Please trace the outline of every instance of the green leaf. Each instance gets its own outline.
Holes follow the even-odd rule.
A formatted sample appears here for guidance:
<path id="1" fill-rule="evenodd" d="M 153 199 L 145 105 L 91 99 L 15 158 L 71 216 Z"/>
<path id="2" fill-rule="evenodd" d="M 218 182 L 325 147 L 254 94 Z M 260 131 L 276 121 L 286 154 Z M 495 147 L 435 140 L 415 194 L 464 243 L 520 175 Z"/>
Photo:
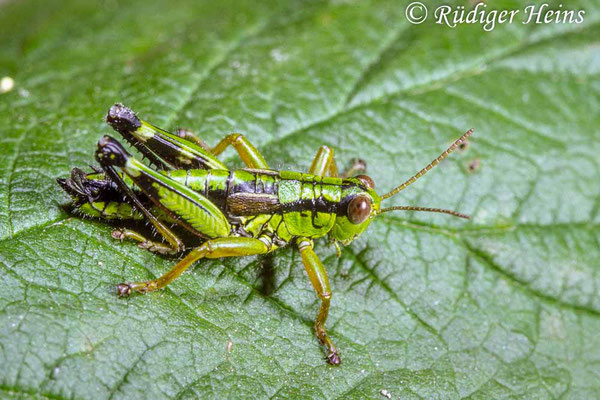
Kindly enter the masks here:
<path id="1" fill-rule="evenodd" d="M 582 24 L 505 24 L 485 33 L 479 25 L 441 26 L 430 20 L 421 25 L 408 24 L 404 12 L 407 2 L 387 1 L 278 2 L 247 0 L 184 2 L 127 1 L 0 2 L 0 75 L 13 78 L 14 88 L 0 97 L 0 398 L 147 398 L 384 398 L 385 390 L 394 398 L 600 398 L 600 93 L 600 15 L 597 1 L 575 0 L 561 7 L 586 10 Z M 477 130 L 469 145 L 388 203 L 449 208 L 474 215 L 471 223 L 439 214 L 395 212 L 380 217 L 360 239 L 344 249 L 341 258 L 321 240 L 316 249 L 328 269 L 334 296 L 327 326 L 344 359 L 339 369 L 326 365 L 311 326 L 319 305 L 294 248 L 285 248 L 268 257 L 202 261 L 163 291 L 121 300 L 114 294 L 117 282 L 158 277 L 175 262 L 110 238 L 111 225 L 70 216 L 60 205 L 69 201 L 54 180 L 92 162 L 95 142 L 110 130 L 102 118 L 114 102 L 122 102 L 156 125 L 172 130 L 178 127 L 190 128 L 211 144 L 229 132 L 242 132 L 258 147 L 274 169 L 306 170 L 320 145 L 334 146 L 340 167 L 359 157 L 365 160 L 381 194 L 423 167 L 471 126 Z M 493 2 L 500 8 L 523 9 L 525 2 Z M 224 159 L 234 167 L 242 164 L 229 150 Z"/>

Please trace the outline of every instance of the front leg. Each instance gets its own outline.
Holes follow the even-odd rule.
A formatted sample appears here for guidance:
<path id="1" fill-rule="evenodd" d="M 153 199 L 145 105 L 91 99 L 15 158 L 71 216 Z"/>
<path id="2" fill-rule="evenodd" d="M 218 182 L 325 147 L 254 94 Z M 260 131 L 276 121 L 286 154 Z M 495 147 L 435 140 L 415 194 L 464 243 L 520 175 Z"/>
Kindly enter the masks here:
<path id="1" fill-rule="evenodd" d="M 353 159 L 352 162 L 351 166 L 345 171 L 341 177 L 345 179 L 346 178 L 354 176 L 356 173 L 361 172 L 365 172 L 367 167 L 366 168 L 366 163 L 364 160 L 360 159 Z"/>
<path id="2" fill-rule="evenodd" d="M 321 302 L 321 306 L 315 320 L 315 329 L 316 335 L 322 344 L 327 347 L 326 361 L 330 364 L 335 365 L 339 365 L 341 361 L 336 347 L 328 335 L 325 328 L 325 324 L 328 314 L 332 294 L 325 268 L 321 261 L 314 251 L 312 239 L 304 238 L 299 238 L 297 242 L 305 269 L 310 280 Z"/>

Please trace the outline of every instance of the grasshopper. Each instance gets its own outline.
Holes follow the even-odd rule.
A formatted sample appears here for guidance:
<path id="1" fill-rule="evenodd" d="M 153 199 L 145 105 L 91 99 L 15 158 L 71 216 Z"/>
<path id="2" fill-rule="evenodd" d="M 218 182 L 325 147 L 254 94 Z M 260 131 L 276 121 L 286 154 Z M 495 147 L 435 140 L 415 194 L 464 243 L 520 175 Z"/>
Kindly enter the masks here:
<path id="1" fill-rule="evenodd" d="M 187 243 L 171 229 L 175 226 L 188 231 L 197 243 L 171 270 L 154 280 L 143 282 L 125 282 L 116 286 L 119 296 L 127 296 L 133 291 L 145 293 L 165 287 L 199 259 L 244 256 L 266 254 L 291 243 L 297 246 L 307 274 L 321 303 L 314 325 L 316 336 L 326 348 L 326 361 L 334 366 L 341 363 L 339 352 L 325 329 L 332 293 L 325 267 L 313 249 L 313 240 L 328 235 L 340 255 L 340 245 L 347 245 L 359 236 L 379 214 L 395 210 L 438 212 L 464 218 L 470 217 L 454 211 L 436 208 L 405 206 L 381 207 L 381 201 L 392 197 L 420 178 L 445 158 L 472 134 L 472 129 L 468 131 L 428 165 L 402 184 L 381 196 L 375 192 L 373 179 L 366 175 L 352 175 L 365 169 L 365 163 L 358 161 L 347 171 L 339 176 L 332 147 L 320 147 L 307 173 L 271 170 L 260 153 L 242 134 L 230 134 L 211 149 L 193 133 L 182 130 L 172 134 L 138 118 L 134 112 L 121 104 L 115 104 L 108 113 L 105 121 L 148 160 L 151 167 L 131 156 L 119 142 L 110 136 L 104 136 L 98 142 L 95 157 L 101 167 L 88 174 L 74 167 L 69 178 L 56 180 L 72 198 L 76 212 L 85 216 L 109 220 L 143 220 L 150 223 L 161 240 L 152 240 L 133 230 L 117 228 L 111 235 L 118 240 L 128 239 L 138 242 L 140 247 L 162 254 L 183 254 Z M 229 145 L 234 148 L 245 165 L 244 169 L 230 170 L 217 158 Z"/>

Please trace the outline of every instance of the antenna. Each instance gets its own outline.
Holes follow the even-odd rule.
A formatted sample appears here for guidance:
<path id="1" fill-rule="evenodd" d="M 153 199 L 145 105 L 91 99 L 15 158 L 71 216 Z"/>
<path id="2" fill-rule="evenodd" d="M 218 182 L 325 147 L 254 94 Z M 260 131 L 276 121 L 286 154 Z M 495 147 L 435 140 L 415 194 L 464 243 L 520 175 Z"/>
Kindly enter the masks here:
<path id="1" fill-rule="evenodd" d="M 437 165 L 444 159 L 470 136 L 474 131 L 474 129 L 469 129 L 466 133 L 457 140 L 447 149 L 439 156 L 435 159 L 428 165 L 402 184 L 381 197 L 382 200 L 386 199 L 393 196 L 414 182 L 430 170 Z M 418 211 L 434 211 L 431 209 L 422 209 Z M 437 210 L 436 211 L 441 212 L 445 212 L 448 210 Z"/>
<path id="2" fill-rule="evenodd" d="M 380 209 L 379 213 L 389 212 L 394 210 L 415 211 L 420 211 L 433 212 L 444 213 L 458 217 L 466 219 L 472 218 L 468 215 L 456 212 L 451 210 L 436 208 L 421 207 L 405 206 L 394 206 Z"/>

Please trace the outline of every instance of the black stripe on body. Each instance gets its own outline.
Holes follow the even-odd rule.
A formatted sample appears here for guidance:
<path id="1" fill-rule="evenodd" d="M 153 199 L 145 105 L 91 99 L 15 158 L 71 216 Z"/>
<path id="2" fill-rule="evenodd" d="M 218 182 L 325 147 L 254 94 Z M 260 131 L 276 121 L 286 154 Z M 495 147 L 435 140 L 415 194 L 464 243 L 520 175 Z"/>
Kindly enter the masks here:
<path id="1" fill-rule="evenodd" d="M 203 191 L 203 195 L 219 208 L 222 212 L 226 213 L 226 205 L 227 193 L 230 180 L 233 172 L 229 172 L 224 184 L 222 183 L 223 175 L 216 175 L 216 170 L 208 170 L 205 177 Z"/>
<path id="2" fill-rule="evenodd" d="M 282 210 L 284 213 L 289 212 L 300 212 L 309 210 L 313 212 L 317 212 L 330 213 L 338 214 L 340 210 L 340 202 L 330 201 L 320 196 L 315 199 L 302 199 L 295 201 L 291 203 L 287 203 L 282 205 Z"/>
<path id="3" fill-rule="evenodd" d="M 316 176 L 312 183 L 313 193 L 313 199 L 312 203 L 313 207 L 312 210 L 311 223 L 314 229 L 322 229 L 325 225 L 317 225 L 315 221 L 318 212 L 317 205 L 318 202 L 324 202 L 326 201 L 323 196 L 323 186 L 322 179 L 317 179 Z M 317 197 L 316 191 L 316 187 L 317 183 L 319 186 L 319 194 Z"/>
<path id="4" fill-rule="evenodd" d="M 231 182 L 227 183 L 231 185 L 231 187 L 228 186 L 229 190 L 228 193 L 250 193 L 254 194 L 257 193 L 257 175 L 252 173 L 253 180 L 244 180 L 239 183 Z"/>

